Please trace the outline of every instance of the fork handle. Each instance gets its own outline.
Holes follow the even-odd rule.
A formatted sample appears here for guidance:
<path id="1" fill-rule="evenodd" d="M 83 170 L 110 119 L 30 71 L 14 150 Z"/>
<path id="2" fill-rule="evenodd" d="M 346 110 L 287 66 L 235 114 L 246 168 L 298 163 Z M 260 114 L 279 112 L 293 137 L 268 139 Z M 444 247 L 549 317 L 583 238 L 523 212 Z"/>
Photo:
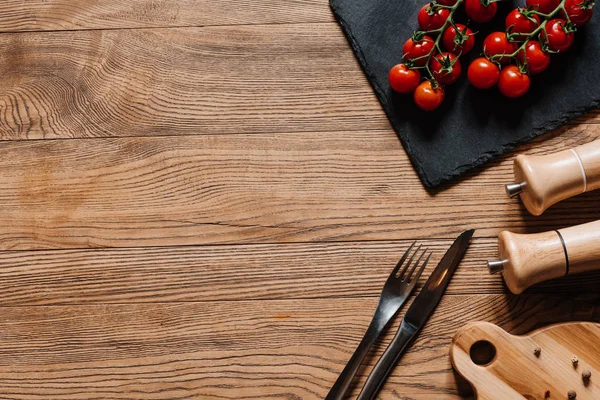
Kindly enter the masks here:
<path id="1" fill-rule="evenodd" d="M 385 326 L 378 322 L 379 320 L 378 315 L 375 315 L 372 320 L 368 328 L 359 345 L 327 395 L 325 400 L 342 400 L 349 388 L 356 374 L 369 350 L 383 330 Z"/>

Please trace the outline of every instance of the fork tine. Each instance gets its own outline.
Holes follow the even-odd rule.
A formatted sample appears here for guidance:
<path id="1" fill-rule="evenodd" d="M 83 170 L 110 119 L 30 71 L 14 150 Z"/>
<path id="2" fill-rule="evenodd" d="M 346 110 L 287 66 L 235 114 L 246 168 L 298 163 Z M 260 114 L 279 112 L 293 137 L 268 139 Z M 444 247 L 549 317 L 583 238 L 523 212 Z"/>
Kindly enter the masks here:
<path id="1" fill-rule="evenodd" d="M 402 277 L 408 269 L 410 266 L 417 253 L 419 253 L 420 250 L 422 246 L 420 245 L 419 245 L 412 254 L 410 258 L 407 262 L 405 266 L 403 267 L 402 268 L 396 276 L 399 278 L 403 278 Z"/>
<path id="2" fill-rule="evenodd" d="M 415 245 L 416 243 L 416 241 L 411 244 L 411 245 L 406 251 L 398 262 L 394 269 L 390 275 L 395 277 L 396 276 L 398 271 L 403 264 L 407 257 L 410 252 Z"/>
<path id="3" fill-rule="evenodd" d="M 412 275 L 416 269 L 420 264 L 423 258 L 426 254 L 428 250 L 428 248 L 425 248 L 422 253 L 414 264 L 405 276 L 404 279 L 410 279 Z"/>
<path id="4" fill-rule="evenodd" d="M 411 278 L 411 283 L 413 282 L 417 282 L 421 275 L 425 269 L 432 255 L 432 253 L 429 253 L 428 257 L 425 260 L 423 264 L 417 272 L 416 275 L 412 280 Z"/>

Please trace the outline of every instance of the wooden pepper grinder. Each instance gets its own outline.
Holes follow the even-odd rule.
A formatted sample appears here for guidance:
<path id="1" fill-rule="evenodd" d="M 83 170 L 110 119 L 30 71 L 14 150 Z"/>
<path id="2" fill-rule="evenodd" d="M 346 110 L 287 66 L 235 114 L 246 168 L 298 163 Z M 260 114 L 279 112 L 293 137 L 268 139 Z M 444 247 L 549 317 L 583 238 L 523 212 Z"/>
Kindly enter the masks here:
<path id="1" fill-rule="evenodd" d="M 511 292 L 518 294 L 522 292 L 530 286 L 537 283 L 562 276 L 600 269 L 600 221 L 588 223 L 563 229 L 536 234 L 518 234 L 504 231 L 499 234 L 499 261 L 488 261 L 489 270 L 491 274 L 502 272 L 506 283 Z"/>
<path id="2" fill-rule="evenodd" d="M 525 206 L 530 213 L 537 216 L 542 214 L 548 207 L 560 201 L 582 193 L 600 188 L 600 139 L 575 148 L 544 156 L 520 155 L 515 159 L 514 168 L 516 183 L 506 185 L 507 194 L 511 197 L 520 196 Z"/>

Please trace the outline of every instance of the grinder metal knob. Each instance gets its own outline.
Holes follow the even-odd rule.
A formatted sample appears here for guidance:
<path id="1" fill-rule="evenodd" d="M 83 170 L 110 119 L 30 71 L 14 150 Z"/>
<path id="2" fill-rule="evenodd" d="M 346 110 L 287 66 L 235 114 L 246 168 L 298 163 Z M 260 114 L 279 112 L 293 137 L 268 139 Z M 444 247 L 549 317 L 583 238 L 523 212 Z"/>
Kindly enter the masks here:
<path id="1" fill-rule="evenodd" d="M 526 182 L 523 182 L 519 183 L 514 183 L 505 185 L 506 191 L 508 197 L 513 198 L 517 196 L 523 191 L 526 184 Z"/>
<path id="2" fill-rule="evenodd" d="M 507 258 L 506 260 L 496 261 L 488 261 L 488 267 L 490 274 L 496 274 L 501 272 L 504 270 L 504 266 L 510 261 Z"/>

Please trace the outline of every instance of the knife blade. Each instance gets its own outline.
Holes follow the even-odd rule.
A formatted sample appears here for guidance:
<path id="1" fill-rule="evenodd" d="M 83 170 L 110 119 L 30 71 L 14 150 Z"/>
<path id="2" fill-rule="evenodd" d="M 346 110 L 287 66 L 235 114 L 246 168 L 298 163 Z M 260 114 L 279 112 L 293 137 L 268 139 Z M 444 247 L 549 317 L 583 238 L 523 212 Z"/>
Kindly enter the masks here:
<path id="1" fill-rule="evenodd" d="M 400 327 L 396 335 L 370 374 L 357 400 L 373 400 L 398 361 L 421 330 L 437 306 L 451 279 L 468 247 L 475 230 L 471 229 L 462 233 L 454 242 L 432 273 L 404 316 Z"/>

